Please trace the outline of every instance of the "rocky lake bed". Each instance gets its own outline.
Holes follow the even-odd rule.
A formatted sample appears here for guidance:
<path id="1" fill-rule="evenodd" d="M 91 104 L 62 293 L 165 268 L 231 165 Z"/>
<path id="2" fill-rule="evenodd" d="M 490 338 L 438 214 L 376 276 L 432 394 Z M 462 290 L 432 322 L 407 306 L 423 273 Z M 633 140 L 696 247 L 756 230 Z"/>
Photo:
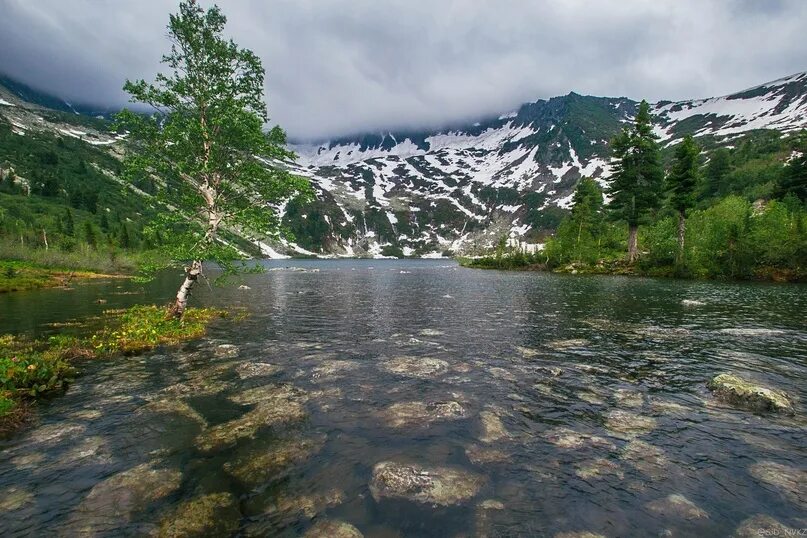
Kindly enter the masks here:
<path id="1" fill-rule="evenodd" d="M 40 406 L 38 420 L 27 429 L 0 443 L 0 519 L 4 535 L 303 536 L 317 537 L 472 536 L 756 536 L 760 529 L 782 532 L 807 527 L 807 326 L 807 288 L 799 285 L 732 284 L 471 271 L 445 261 L 381 261 L 300 262 L 305 271 L 278 270 L 248 277 L 249 291 L 234 288 L 201 295 L 199 301 L 237 304 L 251 309 L 246 321 L 217 323 L 206 338 L 142 355 L 88 363 L 66 393 Z M 55 307 L 36 314 L 42 328 L 66 313 Z M 160 299 L 159 282 L 144 293 Z"/>

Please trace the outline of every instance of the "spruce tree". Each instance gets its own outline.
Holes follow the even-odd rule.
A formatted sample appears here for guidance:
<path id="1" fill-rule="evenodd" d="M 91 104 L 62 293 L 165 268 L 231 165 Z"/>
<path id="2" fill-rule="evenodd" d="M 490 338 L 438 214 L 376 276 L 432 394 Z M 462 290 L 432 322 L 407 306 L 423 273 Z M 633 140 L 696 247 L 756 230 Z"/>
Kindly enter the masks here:
<path id="1" fill-rule="evenodd" d="M 696 191 L 700 178 L 700 148 L 691 135 L 687 135 L 676 147 L 672 166 L 667 178 L 667 184 L 671 195 L 670 204 L 678 213 L 678 246 L 677 263 L 683 262 L 687 210 L 694 206 Z"/>
<path id="2" fill-rule="evenodd" d="M 628 263 L 634 263 L 638 256 L 638 227 L 660 205 L 664 176 L 663 169 L 661 165 L 657 137 L 653 132 L 649 104 L 643 100 L 640 105 L 633 125 L 625 128 L 612 142 L 613 167 L 614 171 L 609 191 L 611 198 L 610 209 L 614 217 L 627 223 L 629 231 L 628 238 Z"/>
<path id="3" fill-rule="evenodd" d="M 784 197 L 790 194 L 794 195 L 799 198 L 802 202 L 807 202 L 807 143 L 801 148 L 800 155 L 795 156 L 786 166 L 778 185 L 777 192 L 778 195 Z"/>

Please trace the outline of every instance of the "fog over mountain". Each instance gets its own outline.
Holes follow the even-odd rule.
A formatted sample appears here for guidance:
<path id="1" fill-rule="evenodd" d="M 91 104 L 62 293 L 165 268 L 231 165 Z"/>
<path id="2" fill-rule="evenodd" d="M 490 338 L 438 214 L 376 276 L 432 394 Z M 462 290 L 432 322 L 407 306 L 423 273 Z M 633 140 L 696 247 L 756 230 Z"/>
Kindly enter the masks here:
<path id="1" fill-rule="evenodd" d="M 519 104 L 569 93 L 674 100 L 721 95 L 806 69 L 807 42 L 802 35 L 807 23 L 807 3 L 799 0 L 701 2 L 694 0 L 671 2 L 623 1 L 514 2 L 395 0 L 380 2 L 365 0 L 280 0 L 269 3 L 255 0 L 224 3 L 231 36 L 260 55 L 267 70 L 267 93 L 272 117 L 296 139 L 322 139 L 359 132 L 413 128 L 432 129 L 517 108 Z M 115 107 L 126 101 L 121 89 L 124 78 L 153 77 L 160 56 L 168 47 L 165 30 L 166 14 L 175 10 L 176 2 L 163 0 L 120 3 L 83 0 L 0 0 L 0 72 L 73 102 Z"/>

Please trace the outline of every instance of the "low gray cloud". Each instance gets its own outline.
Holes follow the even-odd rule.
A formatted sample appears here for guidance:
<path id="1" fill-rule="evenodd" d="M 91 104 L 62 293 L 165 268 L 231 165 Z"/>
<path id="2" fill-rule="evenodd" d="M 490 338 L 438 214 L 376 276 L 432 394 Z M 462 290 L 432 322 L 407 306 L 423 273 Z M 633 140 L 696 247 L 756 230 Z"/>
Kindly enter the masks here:
<path id="1" fill-rule="evenodd" d="M 271 116 L 295 138 L 316 138 L 383 129 L 431 127 L 513 109 L 520 103 L 575 91 L 579 93 L 660 100 L 720 95 L 807 69 L 807 3 L 802 0 L 757 1 L 753 0 L 597 0 L 497 0 L 243 0 L 219 2 L 229 20 L 228 31 L 237 43 L 252 49 L 262 58 L 267 72 L 266 89 Z M 0 71 L 71 101 L 115 106 L 127 100 L 120 87 L 126 78 L 151 78 L 159 68 L 159 56 L 168 49 L 165 26 L 177 3 L 165 0 L 114 1 L 110 0 L 0 0 Z"/>

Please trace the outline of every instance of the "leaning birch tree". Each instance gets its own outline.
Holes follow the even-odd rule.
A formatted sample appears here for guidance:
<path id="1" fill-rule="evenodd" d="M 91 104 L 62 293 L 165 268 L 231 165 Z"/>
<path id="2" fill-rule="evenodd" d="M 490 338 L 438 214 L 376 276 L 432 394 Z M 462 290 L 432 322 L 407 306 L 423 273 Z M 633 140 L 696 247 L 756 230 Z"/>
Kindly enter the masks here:
<path id="1" fill-rule="evenodd" d="M 179 12 L 170 16 L 168 34 L 171 44 L 170 52 L 161 58 L 166 71 L 158 74 L 153 82 L 127 80 L 124 86 L 132 102 L 151 106 L 151 115 L 124 109 L 117 117 L 118 127 L 128 131 L 129 146 L 124 169 L 131 182 L 155 177 L 158 190 L 158 218 L 145 229 L 159 240 L 162 259 L 167 264 L 184 266 L 185 276 L 170 310 L 171 316 L 182 317 L 191 291 L 203 273 L 203 261 L 214 261 L 227 270 L 235 270 L 240 251 L 222 236 L 256 239 L 279 233 L 280 222 L 272 206 L 283 200 L 310 193 L 307 180 L 294 176 L 275 164 L 295 157 L 286 147 L 285 134 L 278 126 L 266 132 L 263 127 L 269 120 L 263 94 L 264 72 L 260 59 L 251 51 L 239 47 L 223 35 L 226 19 L 217 5 L 205 11 L 193 0 L 180 2 Z"/>

